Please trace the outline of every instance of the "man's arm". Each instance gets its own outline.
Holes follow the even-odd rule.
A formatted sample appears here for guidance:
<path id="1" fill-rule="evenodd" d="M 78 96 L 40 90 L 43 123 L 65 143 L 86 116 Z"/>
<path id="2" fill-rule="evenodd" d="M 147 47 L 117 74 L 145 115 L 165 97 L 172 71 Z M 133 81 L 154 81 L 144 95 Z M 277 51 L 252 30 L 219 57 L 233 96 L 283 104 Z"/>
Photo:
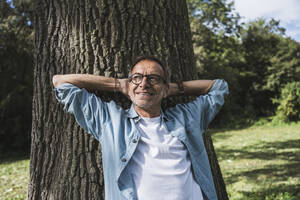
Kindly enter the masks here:
<path id="1" fill-rule="evenodd" d="M 84 88 L 88 90 L 110 91 L 121 92 L 127 96 L 128 94 L 127 88 L 128 80 L 129 79 L 116 79 L 111 77 L 107 77 L 95 75 L 87 74 L 69 74 L 65 75 L 54 75 L 52 80 L 54 87 L 56 87 L 60 85 L 65 83 L 69 83 L 74 85 L 80 88 Z"/>
<path id="2" fill-rule="evenodd" d="M 182 84 L 185 96 L 186 95 L 198 95 L 196 96 L 202 95 L 208 93 L 210 89 L 213 85 L 215 81 L 213 80 L 191 80 L 193 81 L 188 81 L 182 82 Z M 176 83 L 169 83 L 169 87 L 168 96 L 171 96 L 180 94 L 180 92 L 179 85 Z"/>
<path id="3" fill-rule="evenodd" d="M 186 115 L 186 120 L 193 119 L 197 122 L 200 122 L 201 128 L 202 130 L 206 130 L 209 124 L 221 108 L 224 103 L 225 97 L 229 92 L 227 83 L 224 80 L 218 79 L 214 80 L 202 80 L 188 81 L 183 83 L 185 91 L 184 95 L 187 93 L 193 95 L 199 95 L 195 100 L 183 105 L 180 104 L 173 109 L 181 109 Z M 179 91 L 176 83 L 172 86 L 175 92 Z M 200 95 L 202 94 L 208 94 L 206 95 Z"/>
<path id="4" fill-rule="evenodd" d="M 105 123 L 111 119 L 110 116 L 116 116 L 121 113 L 115 108 L 117 108 L 114 102 L 108 102 L 104 103 L 100 98 L 86 90 L 95 91 L 95 90 L 102 91 L 117 91 L 126 94 L 127 87 L 120 85 L 126 85 L 128 81 L 125 79 L 117 79 L 101 76 L 85 74 L 68 74 L 66 75 L 57 75 L 53 76 L 54 93 L 58 101 L 64 105 L 64 110 L 69 113 L 73 114 L 78 124 L 89 133 L 91 133 L 96 139 L 100 140 L 102 133 L 102 128 Z"/>

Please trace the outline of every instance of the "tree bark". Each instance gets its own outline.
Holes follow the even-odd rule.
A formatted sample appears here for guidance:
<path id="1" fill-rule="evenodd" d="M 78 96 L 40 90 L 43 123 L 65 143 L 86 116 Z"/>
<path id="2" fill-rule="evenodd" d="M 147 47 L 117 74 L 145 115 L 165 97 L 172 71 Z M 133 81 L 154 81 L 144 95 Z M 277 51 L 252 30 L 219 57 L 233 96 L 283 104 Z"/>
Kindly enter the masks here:
<path id="1" fill-rule="evenodd" d="M 102 174 L 101 157 L 101 148 L 98 142 L 83 131 L 75 122 L 73 116 L 64 113 L 62 107 L 55 98 L 51 81 L 54 74 L 80 73 L 87 73 L 99 75 L 112 76 L 120 78 L 127 77 L 132 58 L 142 54 L 154 55 L 160 57 L 166 64 L 171 81 L 196 79 L 193 50 L 185 0 L 127 0 L 35 0 L 35 55 L 33 113 L 30 176 L 28 195 L 28 200 L 63 199 L 75 200 L 80 199 L 104 199 L 104 182 Z M 124 106 L 129 104 L 128 100 L 120 95 L 102 93 L 101 98 L 105 100 L 113 99 Z M 190 100 L 185 98 L 175 98 L 167 100 L 164 105 L 170 106 L 176 103 Z M 225 187 L 219 188 L 217 184 L 217 190 L 226 195 Z"/>
<path id="2" fill-rule="evenodd" d="M 226 190 L 226 186 L 222 176 L 221 170 L 218 162 L 216 154 L 214 148 L 211 136 L 208 130 L 203 134 L 203 138 L 206 149 L 208 155 L 210 166 L 212 171 L 213 179 L 216 190 L 217 196 L 219 200 L 229 200 L 228 195 Z"/>

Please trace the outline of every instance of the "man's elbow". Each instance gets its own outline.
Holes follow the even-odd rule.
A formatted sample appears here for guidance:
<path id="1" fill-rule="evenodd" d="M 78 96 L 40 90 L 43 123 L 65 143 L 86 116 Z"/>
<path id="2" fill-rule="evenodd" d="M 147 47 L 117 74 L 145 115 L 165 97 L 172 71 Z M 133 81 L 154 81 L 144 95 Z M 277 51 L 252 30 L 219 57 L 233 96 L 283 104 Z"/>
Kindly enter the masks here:
<path id="1" fill-rule="evenodd" d="M 52 83 L 54 87 L 56 87 L 62 84 L 63 83 L 62 79 L 63 75 L 54 75 L 52 78 Z"/>

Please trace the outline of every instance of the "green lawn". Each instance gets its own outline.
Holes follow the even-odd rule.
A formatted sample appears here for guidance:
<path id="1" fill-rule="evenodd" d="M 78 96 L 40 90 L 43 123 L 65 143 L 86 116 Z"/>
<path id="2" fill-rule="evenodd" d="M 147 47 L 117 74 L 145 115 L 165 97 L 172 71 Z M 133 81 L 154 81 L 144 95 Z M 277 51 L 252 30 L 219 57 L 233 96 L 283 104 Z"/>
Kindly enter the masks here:
<path id="1" fill-rule="evenodd" d="M 231 131 L 218 131 L 213 134 L 213 139 L 218 158 L 229 195 L 231 200 L 242 199 L 254 199 L 277 200 L 300 199 L 300 124 L 295 125 L 288 125 L 277 127 L 263 126 Z"/>
<path id="2" fill-rule="evenodd" d="M 21 200 L 26 199 L 28 178 L 29 178 L 29 159 L 22 156 L 23 157 L 12 155 L 14 156 L 5 155 L 4 159 L 1 155 L 0 164 L 0 200 Z"/>
<path id="3" fill-rule="evenodd" d="M 229 194 L 230 200 L 244 199 L 259 200 L 295 200 L 300 199 L 300 124 L 290 125 L 273 127 L 263 126 L 230 131 L 214 131 L 213 136 L 214 143 L 218 158 L 227 187 L 227 190 Z M 26 195 L 29 172 L 29 162 L 28 158 L 11 156 L 8 160 L 6 155 L 6 159 L 0 158 L 0 200 L 17 200 L 26 199 Z"/>

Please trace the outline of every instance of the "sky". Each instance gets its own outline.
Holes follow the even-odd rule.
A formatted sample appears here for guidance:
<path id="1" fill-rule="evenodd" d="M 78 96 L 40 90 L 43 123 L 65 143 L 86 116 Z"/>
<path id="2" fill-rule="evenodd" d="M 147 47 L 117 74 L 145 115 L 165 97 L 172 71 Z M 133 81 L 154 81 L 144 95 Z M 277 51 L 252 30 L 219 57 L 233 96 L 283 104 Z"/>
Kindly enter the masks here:
<path id="1" fill-rule="evenodd" d="M 235 8 L 242 18 L 242 21 L 246 22 L 250 20 L 254 20 L 260 17 L 267 19 L 267 20 L 273 18 L 280 21 L 280 26 L 286 28 L 286 35 L 289 36 L 299 42 L 300 42 L 300 0 L 234 0 Z"/>

